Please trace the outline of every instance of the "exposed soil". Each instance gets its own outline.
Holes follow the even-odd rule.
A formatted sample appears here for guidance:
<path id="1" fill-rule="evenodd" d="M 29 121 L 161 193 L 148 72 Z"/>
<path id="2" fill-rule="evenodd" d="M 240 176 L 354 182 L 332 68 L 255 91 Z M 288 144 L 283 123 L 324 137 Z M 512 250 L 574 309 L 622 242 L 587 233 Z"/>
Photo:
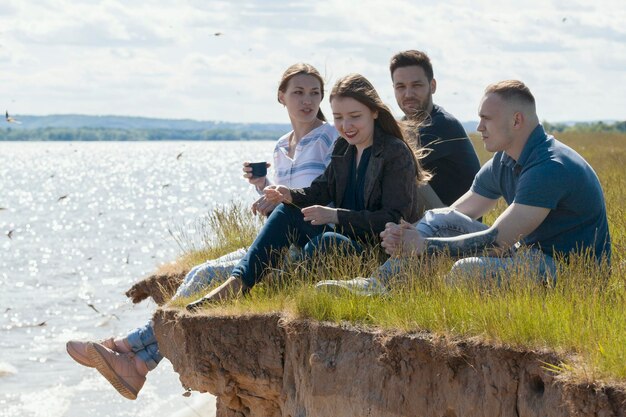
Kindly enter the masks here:
<path id="1" fill-rule="evenodd" d="M 156 273 L 145 278 L 135 283 L 125 294 L 134 303 L 138 303 L 149 297 L 160 306 L 164 304 L 171 299 L 179 285 L 182 283 L 187 271 L 184 270 L 168 273 Z"/>
<path id="2" fill-rule="evenodd" d="M 522 351 L 467 341 L 452 341 L 427 334 L 411 334 L 285 318 L 281 315 L 219 316 L 192 315 L 174 309 L 160 308 L 155 312 L 154 325 L 161 353 L 171 361 L 184 387 L 218 396 L 217 417 L 302 417 L 371 416 L 382 417 L 415 416 L 455 417 L 528 416 L 558 417 L 563 416 L 626 417 L 626 387 L 572 383 L 545 369 L 544 364 L 559 364 L 562 359 L 551 353 Z M 152 296 L 160 305 L 167 297 L 161 279 L 173 285 L 174 281 L 153 275 L 151 285 L 137 285 L 143 297 Z"/>
<path id="3" fill-rule="evenodd" d="M 559 363 L 559 358 L 547 353 L 524 352 L 472 343 L 454 343 L 425 334 L 403 334 L 300 320 L 289 320 L 277 315 L 225 317 L 190 315 L 175 310 L 159 309 L 155 315 L 155 328 L 161 352 L 171 361 L 184 387 L 203 392 L 208 391 L 218 397 L 218 416 L 281 416 L 285 417 L 322 416 L 436 416 L 440 417 L 473 416 L 626 416 L 626 391 L 614 387 L 582 386 L 561 381 L 542 367 L 543 363 Z"/>

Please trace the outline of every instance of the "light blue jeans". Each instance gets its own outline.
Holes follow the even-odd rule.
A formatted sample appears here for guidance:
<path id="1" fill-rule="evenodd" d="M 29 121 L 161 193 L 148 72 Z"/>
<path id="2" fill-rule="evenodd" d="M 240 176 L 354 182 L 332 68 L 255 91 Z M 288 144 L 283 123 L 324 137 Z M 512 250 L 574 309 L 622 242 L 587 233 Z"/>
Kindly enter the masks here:
<path id="1" fill-rule="evenodd" d="M 214 260 L 210 260 L 191 269 L 187 274 L 182 284 L 180 285 L 172 299 L 190 296 L 213 282 L 225 281 L 230 275 L 233 268 L 246 253 L 245 249 L 241 248 L 235 251 Z M 154 333 L 153 322 L 150 320 L 143 326 L 132 331 L 127 335 L 127 339 L 131 348 L 140 359 L 145 362 L 149 370 L 154 369 L 163 358 L 159 351 L 157 341 Z"/>
<path id="2" fill-rule="evenodd" d="M 128 342 L 132 350 L 146 365 L 149 370 L 153 370 L 163 358 L 159 351 L 157 341 L 154 332 L 153 323 L 151 319 L 142 327 L 140 327 L 130 332 L 127 337 Z"/>
<path id="3" fill-rule="evenodd" d="M 230 276 L 233 269 L 246 254 L 244 247 L 218 258 L 196 266 L 189 271 L 181 284 L 172 299 L 190 296 L 212 283 L 225 281 Z M 139 358 L 145 362 L 149 370 L 154 369 L 163 358 L 159 351 L 152 321 L 148 321 L 145 325 L 128 333 L 127 339 L 131 348 Z M 315 249 L 328 243 L 329 233 L 318 236 L 311 244 L 306 246 L 306 252 L 312 253 Z M 290 250 L 290 259 L 295 260 L 302 256 L 299 248 L 293 247 Z"/>
<path id="4" fill-rule="evenodd" d="M 531 248 L 519 252 L 513 248 L 509 257 L 470 257 L 459 259 L 453 266 L 448 278 L 453 282 L 460 280 L 474 279 L 478 277 L 483 280 L 495 279 L 499 285 L 502 280 L 514 273 L 522 273 L 531 275 L 534 279 L 554 285 L 556 281 L 556 264 L 553 258 L 537 249 Z M 489 227 L 453 209 L 447 207 L 427 211 L 415 227 L 422 237 L 452 237 L 485 230 Z M 401 258 L 390 258 L 379 269 L 375 275 L 385 285 L 389 284 L 390 278 L 398 274 L 402 269 L 404 262 Z"/>
<path id="5" fill-rule="evenodd" d="M 177 290 L 173 298 L 184 297 L 188 297 L 201 290 L 213 282 L 223 282 L 229 277 L 235 265 L 245 256 L 246 252 L 245 248 L 240 249 L 213 260 L 209 260 L 202 264 L 196 266 L 188 272 L 183 282 Z"/>

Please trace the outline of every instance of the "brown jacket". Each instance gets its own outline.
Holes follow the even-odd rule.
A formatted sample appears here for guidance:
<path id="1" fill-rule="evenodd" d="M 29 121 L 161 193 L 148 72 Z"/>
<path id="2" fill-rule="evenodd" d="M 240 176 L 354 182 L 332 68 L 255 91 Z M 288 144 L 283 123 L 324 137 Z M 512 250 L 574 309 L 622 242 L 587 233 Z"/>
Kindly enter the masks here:
<path id="1" fill-rule="evenodd" d="M 375 129 L 371 155 L 365 178 L 364 193 L 366 210 L 358 211 L 343 209 L 342 206 L 344 193 L 348 183 L 351 161 L 356 151 L 355 146 L 351 145 L 342 137 L 338 138 L 333 149 L 330 163 L 324 172 L 307 188 L 290 190 L 294 205 L 301 207 L 316 205 L 326 205 L 333 202 L 338 209 L 338 231 L 354 238 L 365 240 L 378 236 L 388 222 L 399 222 L 401 218 L 412 223 L 418 220 L 418 212 L 416 192 L 416 171 L 414 161 L 409 148 L 404 142 L 383 132 L 379 128 Z"/>

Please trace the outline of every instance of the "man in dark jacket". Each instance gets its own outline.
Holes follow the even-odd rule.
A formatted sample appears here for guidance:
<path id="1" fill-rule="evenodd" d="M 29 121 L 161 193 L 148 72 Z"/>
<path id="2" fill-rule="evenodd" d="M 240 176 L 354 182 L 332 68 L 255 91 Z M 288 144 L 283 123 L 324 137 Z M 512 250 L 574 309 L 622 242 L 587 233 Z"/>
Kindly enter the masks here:
<path id="1" fill-rule="evenodd" d="M 396 100 L 406 119 L 420 123 L 417 146 L 431 150 L 421 161 L 423 167 L 434 175 L 429 184 L 436 196 L 427 187 L 423 187 L 420 192 L 425 210 L 450 205 L 469 190 L 473 179 L 480 168 L 478 157 L 462 125 L 456 118 L 434 103 L 432 96 L 435 92 L 437 85 L 429 57 L 423 52 L 412 50 L 397 53 L 391 58 L 390 69 Z"/>

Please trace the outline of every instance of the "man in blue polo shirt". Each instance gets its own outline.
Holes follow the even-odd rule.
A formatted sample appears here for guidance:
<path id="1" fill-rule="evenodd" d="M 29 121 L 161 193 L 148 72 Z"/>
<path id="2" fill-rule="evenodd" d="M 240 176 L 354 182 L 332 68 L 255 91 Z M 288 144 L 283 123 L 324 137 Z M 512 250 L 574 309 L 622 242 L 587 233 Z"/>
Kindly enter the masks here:
<path id="1" fill-rule="evenodd" d="M 441 107 L 433 103 L 433 95 L 436 91 L 437 85 L 430 59 L 423 51 L 407 50 L 395 54 L 390 61 L 390 71 L 396 100 L 406 119 L 420 122 L 418 140 L 419 147 L 431 150 L 421 161 L 422 166 L 433 174 L 428 186 L 420 195 L 424 200 L 420 202 L 428 209 L 451 205 L 470 188 L 473 178 L 480 168 L 480 164 L 473 146 L 460 122 Z M 428 187 L 436 194 L 436 199 L 428 198 Z"/>
<path id="2" fill-rule="evenodd" d="M 590 254 L 599 263 L 605 262 L 610 266 L 611 248 L 604 196 L 597 176 L 588 163 L 576 152 L 547 134 L 539 123 L 533 95 L 525 84 L 516 80 L 507 80 L 488 86 L 479 108 L 480 122 L 478 128 L 486 149 L 496 155 L 484 165 L 474 179 L 471 189 L 449 207 L 428 211 L 416 226 L 405 222 L 398 224 L 389 223 L 381 235 L 385 250 L 396 257 L 389 260 L 375 277 L 361 278 L 345 281 L 325 281 L 317 285 L 322 288 L 344 288 L 364 294 L 385 292 L 385 278 L 396 269 L 399 260 L 407 256 L 448 252 L 461 258 L 454 264 L 451 277 L 477 277 L 502 279 L 502 272 L 510 272 L 523 265 L 524 271 L 541 280 L 553 282 L 556 274 L 555 257 L 567 260 L 572 253 Z M 509 206 L 489 227 L 475 220 L 493 208 L 501 196 Z"/>

